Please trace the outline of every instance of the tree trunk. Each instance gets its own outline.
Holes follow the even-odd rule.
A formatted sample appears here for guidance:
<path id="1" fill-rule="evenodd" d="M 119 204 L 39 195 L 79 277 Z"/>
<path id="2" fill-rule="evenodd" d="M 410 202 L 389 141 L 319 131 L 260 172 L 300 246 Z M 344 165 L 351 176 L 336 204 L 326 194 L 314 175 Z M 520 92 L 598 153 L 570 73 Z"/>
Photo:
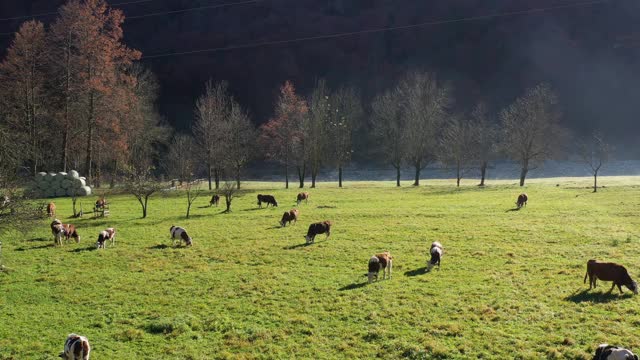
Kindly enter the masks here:
<path id="1" fill-rule="evenodd" d="M 285 167 L 285 188 L 288 189 L 289 189 L 289 179 L 288 164 L 286 164 Z"/>
<path id="2" fill-rule="evenodd" d="M 297 169 L 299 181 L 299 188 L 304 188 L 304 182 L 306 170 L 306 165 L 301 166 L 303 167 L 297 166 Z"/>
<path id="3" fill-rule="evenodd" d="M 94 102 L 94 96 L 93 91 L 90 92 L 89 105 L 87 142 L 86 152 L 87 151 L 85 164 L 87 173 L 87 186 L 91 185 L 93 184 L 92 171 L 93 154 L 92 150 L 93 138 L 93 130 Z"/>
<path id="4" fill-rule="evenodd" d="M 421 169 L 420 162 L 417 162 L 415 165 L 415 177 L 413 185 L 415 186 L 419 186 L 420 184 L 420 175 Z"/>
<path id="5" fill-rule="evenodd" d="M 598 171 L 597 169 L 594 173 L 594 182 L 593 191 L 594 193 L 597 192 L 597 179 Z"/>
<path id="6" fill-rule="evenodd" d="M 226 208 L 225 212 L 230 212 L 231 210 L 231 199 L 227 196 L 225 196 Z"/>
<path id="7" fill-rule="evenodd" d="M 236 178 L 237 188 L 239 191 L 241 187 L 240 178 L 240 166 L 237 166 L 236 169 Z"/>
<path id="8" fill-rule="evenodd" d="M 316 184 L 317 170 L 312 168 L 311 175 L 311 182 L 312 180 L 311 188 L 315 188 L 316 186 Z"/>
<path id="9" fill-rule="evenodd" d="M 215 185 L 215 189 L 218 190 L 220 185 L 220 173 L 218 168 L 217 167 L 214 169 Z"/>
<path id="10" fill-rule="evenodd" d="M 210 164 L 207 166 L 208 174 L 208 186 L 210 192 L 212 189 L 212 166 Z"/>
<path id="11" fill-rule="evenodd" d="M 521 171 L 520 180 L 520 185 L 521 187 L 524 186 L 527 173 L 528 173 L 528 161 L 525 161 L 523 164 Z"/>
<path id="12" fill-rule="evenodd" d="M 343 171 L 342 166 L 339 166 L 338 171 L 339 169 L 339 186 L 341 189 L 342 185 L 342 179 Z"/>
<path id="13" fill-rule="evenodd" d="M 110 182 L 110 189 L 114 189 L 118 171 L 118 163 L 117 159 L 115 160 L 114 161 L 114 165 L 113 171 Z"/>
<path id="14" fill-rule="evenodd" d="M 65 173 L 67 171 L 68 153 L 69 130 L 67 125 L 65 125 L 63 132 L 62 159 L 62 168 Z"/>
<path id="15" fill-rule="evenodd" d="M 192 203 L 192 202 L 189 198 L 188 200 L 188 206 L 186 216 L 187 219 L 189 219 L 190 214 L 190 210 Z"/>
<path id="16" fill-rule="evenodd" d="M 461 175 L 461 166 L 459 162 L 457 165 L 457 169 L 456 178 L 457 182 L 456 182 L 458 189 L 460 185 Z"/>
<path id="17" fill-rule="evenodd" d="M 147 216 L 148 197 L 149 196 L 145 196 L 145 198 L 143 208 L 143 218 L 146 218 Z"/>
<path id="18" fill-rule="evenodd" d="M 75 196 L 72 197 L 73 214 L 74 218 L 77 217 L 77 213 L 76 208 L 77 197 Z"/>
<path id="19" fill-rule="evenodd" d="M 402 185 L 400 183 L 401 179 L 401 171 L 400 166 L 397 166 L 395 167 L 396 171 L 396 186 L 399 187 Z"/>
<path id="20" fill-rule="evenodd" d="M 487 161 L 483 161 L 480 168 L 481 172 L 481 181 L 479 185 L 477 186 L 485 186 L 485 180 L 487 165 Z"/>

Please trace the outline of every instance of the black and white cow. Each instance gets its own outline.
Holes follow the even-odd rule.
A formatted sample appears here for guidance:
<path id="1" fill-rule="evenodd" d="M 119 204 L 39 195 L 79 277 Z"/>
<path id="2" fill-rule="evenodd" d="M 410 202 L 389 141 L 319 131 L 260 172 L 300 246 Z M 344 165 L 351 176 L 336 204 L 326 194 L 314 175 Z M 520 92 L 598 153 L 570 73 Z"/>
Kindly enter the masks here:
<path id="1" fill-rule="evenodd" d="M 87 338 L 76 334 L 70 334 L 65 341 L 64 350 L 59 356 L 61 358 L 67 360 L 89 360 L 90 352 L 90 346 Z"/>
<path id="2" fill-rule="evenodd" d="M 383 279 L 386 279 L 387 272 L 390 280 L 391 279 L 392 267 L 392 260 L 393 258 L 388 251 L 372 256 L 369 261 L 368 266 L 368 282 L 372 283 L 375 278 L 376 282 L 378 279 L 378 274 L 381 269 L 383 272 Z"/>
<path id="3" fill-rule="evenodd" d="M 638 356 L 634 354 L 629 350 L 622 348 L 605 344 L 601 344 L 597 349 L 593 360 L 638 360 Z"/>
<path id="4" fill-rule="evenodd" d="M 189 236 L 184 228 L 176 226 L 172 226 L 170 229 L 171 237 L 173 241 L 174 245 L 175 245 L 177 239 L 179 245 L 180 241 L 184 241 L 186 246 L 192 246 L 193 241 L 191 237 Z"/>
<path id="5" fill-rule="evenodd" d="M 440 269 L 440 265 L 441 259 L 443 255 L 443 249 L 442 245 L 438 242 L 437 241 L 432 243 L 430 249 L 430 253 L 431 257 L 427 265 L 427 271 L 430 271 L 436 264 Z"/>
<path id="6" fill-rule="evenodd" d="M 113 246 L 115 241 L 116 231 L 114 228 L 107 228 L 99 233 L 99 235 L 96 244 L 97 249 L 103 248 L 104 249 L 106 248 L 106 244 L 107 240 L 110 240 L 112 246 Z"/>

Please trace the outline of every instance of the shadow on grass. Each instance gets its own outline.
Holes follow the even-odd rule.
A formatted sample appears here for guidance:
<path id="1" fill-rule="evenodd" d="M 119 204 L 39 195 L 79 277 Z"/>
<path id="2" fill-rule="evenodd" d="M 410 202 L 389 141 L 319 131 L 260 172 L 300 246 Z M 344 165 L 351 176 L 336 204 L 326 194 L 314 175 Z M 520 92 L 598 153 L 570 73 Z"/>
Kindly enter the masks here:
<path id="1" fill-rule="evenodd" d="M 319 209 L 333 209 L 337 208 L 337 206 L 327 205 L 321 205 L 316 207 Z"/>
<path id="2" fill-rule="evenodd" d="M 75 249 L 69 251 L 71 252 L 78 253 L 82 252 L 93 251 L 94 251 L 98 249 L 94 246 L 88 246 L 90 247 L 78 248 Z"/>
<path id="3" fill-rule="evenodd" d="M 427 269 L 426 267 L 422 267 L 417 269 L 416 269 L 405 272 L 404 275 L 410 277 L 421 275 L 427 273 Z"/>
<path id="4" fill-rule="evenodd" d="M 631 293 L 627 293 L 620 295 L 616 293 L 600 292 L 595 292 L 588 290 L 584 290 L 580 291 L 577 291 L 563 299 L 576 303 L 586 302 L 599 303 L 607 303 L 613 301 L 627 299 L 634 297 Z M 614 291 L 618 291 L 615 288 Z"/>
<path id="5" fill-rule="evenodd" d="M 364 283 L 355 283 L 348 285 L 342 287 L 337 290 L 341 291 L 352 290 L 364 287 L 365 286 L 369 283 L 365 282 L 362 282 Z"/>
<path id="6" fill-rule="evenodd" d="M 243 211 L 259 211 L 257 210 L 269 209 L 266 207 L 262 208 L 258 207 L 259 208 L 251 208 L 241 210 Z M 275 207 L 270 207 L 273 208 Z"/>
<path id="7" fill-rule="evenodd" d="M 169 248 L 170 246 L 166 244 L 160 244 L 153 246 L 149 247 L 149 249 L 156 250 L 160 250 Z"/>
<path id="8" fill-rule="evenodd" d="M 311 245 L 312 244 L 304 243 L 300 243 L 302 244 L 298 244 L 290 246 L 283 247 L 284 250 L 291 250 L 299 248 L 304 247 Z"/>
<path id="9" fill-rule="evenodd" d="M 509 212 L 518 211 L 522 208 L 511 208 L 513 209 L 509 209 L 504 212 Z"/>
<path id="10" fill-rule="evenodd" d="M 34 238 L 26 240 L 28 242 L 37 242 L 48 241 L 52 241 L 52 240 L 48 238 L 41 237 L 39 238 Z"/>
<path id="11" fill-rule="evenodd" d="M 264 230 L 273 230 L 283 228 L 280 226 L 271 226 L 273 227 L 269 227 Z"/>
<path id="12" fill-rule="evenodd" d="M 49 243 L 51 244 L 46 244 L 33 247 L 20 247 L 15 249 L 15 251 L 23 252 L 24 251 L 33 250 L 37 250 L 42 249 L 55 247 L 53 243 Z"/>

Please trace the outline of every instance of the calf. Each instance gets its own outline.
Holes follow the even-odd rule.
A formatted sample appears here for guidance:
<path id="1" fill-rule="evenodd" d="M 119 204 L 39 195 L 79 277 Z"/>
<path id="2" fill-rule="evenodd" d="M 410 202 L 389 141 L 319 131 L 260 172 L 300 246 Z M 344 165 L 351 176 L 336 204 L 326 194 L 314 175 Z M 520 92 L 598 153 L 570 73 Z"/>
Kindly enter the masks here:
<path id="1" fill-rule="evenodd" d="M 185 242 L 185 246 L 192 246 L 192 238 L 189 236 L 184 228 L 175 226 L 170 227 L 171 238 L 175 246 L 176 239 L 177 240 L 179 244 L 181 240 Z"/>
<path id="2" fill-rule="evenodd" d="M 516 205 L 519 210 L 522 206 L 526 206 L 528 198 L 527 194 L 526 193 L 522 193 L 518 196 L 517 200 Z"/>
<path id="3" fill-rule="evenodd" d="M 96 244 L 97 249 L 103 248 L 104 250 L 106 247 L 106 241 L 109 240 L 111 241 L 111 245 L 113 246 L 115 241 L 116 231 L 114 228 L 107 228 L 99 233 L 99 235 Z"/>
<path id="4" fill-rule="evenodd" d="M 430 253 L 431 257 L 427 265 L 427 271 L 429 271 L 436 265 L 437 265 L 439 270 L 440 266 L 441 258 L 443 254 L 443 249 L 442 245 L 438 242 L 437 241 L 432 243 L 430 249 Z"/>
<path id="5" fill-rule="evenodd" d="M 66 360 L 89 360 L 90 352 L 90 346 L 87 338 L 76 334 L 70 334 L 66 339 L 64 347 L 64 351 L 60 353 L 59 357 Z"/>
<path id="6" fill-rule="evenodd" d="M 278 205 L 277 202 L 274 197 L 275 196 L 270 195 L 266 195 L 258 194 L 257 197 L 259 207 L 261 208 L 263 202 L 267 204 L 266 206 L 267 208 L 270 204 L 275 207 L 279 206 Z"/>
<path id="7" fill-rule="evenodd" d="M 63 229 L 61 221 L 57 219 L 54 219 L 52 223 L 50 225 L 51 230 L 54 237 L 54 244 L 57 245 L 62 245 L 62 238 L 64 235 L 64 229 Z"/>
<path id="8" fill-rule="evenodd" d="M 597 349 L 593 360 L 638 360 L 638 356 L 634 354 L 629 350 L 622 348 L 605 344 L 601 344 Z"/>
<path id="9" fill-rule="evenodd" d="M 64 232 L 65 240 L 67 243 L 69 240 L 69 238 L 74 238 L 76 243 L 80 243 L 80 237 L 74 225 L 70 224 L 62 224 L 62 228 Z"/>
<path id="10" fill-rule="evenodd" d="M 299 211 L 296 209 L 292 209 L 289 211 L 284 213 L 280 222 L 281 227 L 285 227 L 287 223 L 291 223 L 293 220 L 294 224 L 297 223 L 297 220 L 299 216 Z"/>
<path id="11" fill-rule="evenodd" d="M 99 210 L 100 209 L 104 209 L 106 205 L 108 205 L 106 198 L 102 197 L 98 199 L 95 204 L 95 209 Z"/>
<path id="12" fill-rule="evenodd" d="M 55 217 L 56 210 L 56 206 L 55 206 L 54 202 L 49 202 L 46 209 L 48 217 Z"/>
<path id="13" fill-rule="evenodd" d="M 587 263 L 587 270 L 584 279 L 585 284 L 588 276 L 590 284 L 590 289 L 595 288 L 597 279 L 604 281 L 612 281 L 613 283 L 609 293 L 613 291 L 614 287 L 617 286 L 621 294 L 623 285 L 630 289 L 634 294 L 638 294 L 637 283 L 631 279 L 625 267 L 621 265 L 613 263 L 597 262 L 599 261 L 591 259 Z"/>
<path id="14" fill-rule="evenodd" d="M 332 224 L 330 221 L 324 221 L 322 222 L 314 223 L 309 226 L 307 236 L 306 234 L 305 239 L 307 244 L 314 243 L 315 237 L 316 235 L 326 233 L 327 239 L 330 235 L 330 232 Z"/>
<path id="15" fill-rule="evenodd" d="M 211 199 L 210 202 L 210 206 L 215 205 L 217 207 L 219 203 L 220 199 L 220 196 L 218 194 L 214 194 Z"/>
<path id="16" fill-rule="evenodd" d="M 393 258 L 387 250 L 386 252 L 372 256 L 369 261 L 368 266 L 368 282 L 372 283 L 375 278 L 376 282 L 378 279 L 378 273 L 382 268 L 383 274 L 383 279 L 385 279 L 388 271 L 389 279 L 391 279 L 392 267 L 392 260 Z"/>
<path id="17" fill-rule="evenodd" d="M 302 192 L 297 195 L 297 205 L 298 205 L 303 201 L 301 200 L 305 200 L 305 203 L 308 203 L 309 195 L 311 195 L 307 192 Z"/>

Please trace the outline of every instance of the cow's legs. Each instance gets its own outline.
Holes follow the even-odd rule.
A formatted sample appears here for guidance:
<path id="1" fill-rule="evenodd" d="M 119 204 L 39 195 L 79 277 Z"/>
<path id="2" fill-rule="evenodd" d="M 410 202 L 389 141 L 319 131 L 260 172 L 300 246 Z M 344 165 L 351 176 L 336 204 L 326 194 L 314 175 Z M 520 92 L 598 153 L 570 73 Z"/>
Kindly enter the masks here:
<path id="1" fill-rule="evenodd" d="M 614 281 L 614 283 L 612 285 L 611 289 L 607 292 L 610 293 L 611 293 L 616 285 Z"/>
<path id="2" fill-rule="evenodd" d="M 617 286 L 621 294 L 623 293 L 623 292 L 622 288 L 620 284 L 617 284 Z"/>

